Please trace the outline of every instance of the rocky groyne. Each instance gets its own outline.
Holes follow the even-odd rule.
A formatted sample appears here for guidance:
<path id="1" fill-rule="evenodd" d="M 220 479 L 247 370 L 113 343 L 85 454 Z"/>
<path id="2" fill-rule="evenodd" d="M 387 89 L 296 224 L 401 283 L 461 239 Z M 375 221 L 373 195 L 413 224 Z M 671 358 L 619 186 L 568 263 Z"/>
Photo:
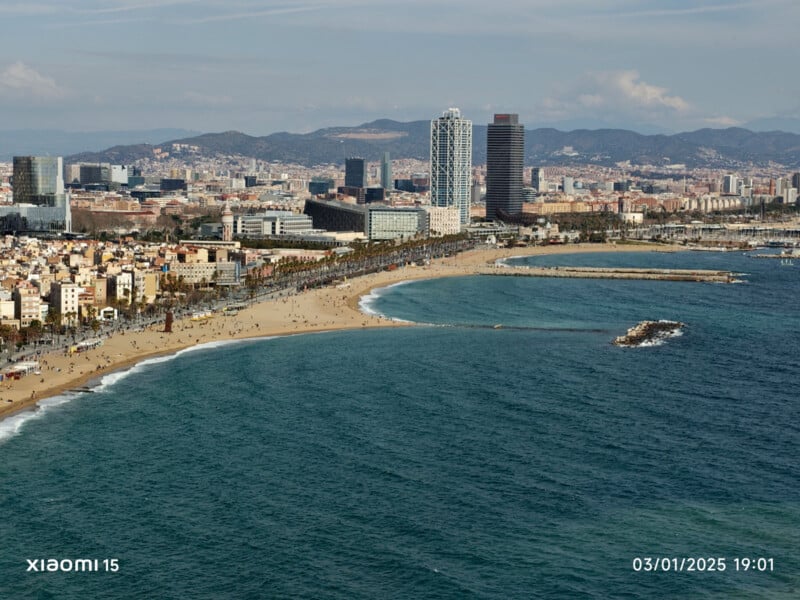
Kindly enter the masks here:
<path id="1" fill-rule="evenodd" d="M 612 344 L 627 347 L 634 347 L 646 345 L 655 345 L 661 342 L 665 339 L 677 335 L 685 325 L 681 322 L 665 320 L 653 321 L 646 320 L 641 322 L 629 329 L 625 335 L 616 337 Z"/>

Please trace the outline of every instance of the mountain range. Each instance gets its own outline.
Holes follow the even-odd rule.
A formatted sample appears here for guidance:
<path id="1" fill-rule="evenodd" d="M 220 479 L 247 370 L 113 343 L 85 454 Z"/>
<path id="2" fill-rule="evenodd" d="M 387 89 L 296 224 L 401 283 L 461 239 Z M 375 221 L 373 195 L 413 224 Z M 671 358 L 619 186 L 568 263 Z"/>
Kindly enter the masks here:
<path id="1" fill-rule="evenodd" d="M 550 128 L 525 130 L 525 164 L 542 166 L 592 163 L 607 166 L 626 161 L 641 165 L 684 164 L 688 167 L 728 168 L 733 169 L 749 165 L 764 166 L 775 164 L 790 168 L 800 167 L 800 135 L 778 131 L 756 132 L 741 128 L 709 129 L 673 134 L 646 135 L 622 129 L 577 130 L 565 132 Z M 198 147 L 194 155 L 214 157 L 235 155 L 263 160 L 312 166 L 344 163 L 345 157 L 360 156 L 372 161 L 379 160 L 385 151 L 394 159 L 409 158 L 429 160 L 430 121 L 397 122 L 386 118 L 354 127 L 327 128 L 304 134 L 280 133 L 257 137 L 234 131 L 177 138 L 160 144 L 117 145 L 100 152 L 86 152 L 66 157 L 65 162 L 107 162 L 129 164 L 136 160 L 153 156 L 153 148 L 159 147 L 178 156 L 188 151 L 172 149 L 172 143 Z M 482 165 L 486 160 L 486 125 L 474 125 L 473 130 L 473 163 Z"/>
<path id="2" fill-rule="evenodd" d="M 65 156 L 88 149 L 97 149 L 122 144 L 156 144 L 169 139 L 197 135 L 201 132 L 175 128 L 170 129 L 128 130 L 77 132 L 50 129 L 44 130 L 16 129 L 0 131 L 0 160 L 9 161 L 15 156 L 33 155 L 38 156 Z"/>

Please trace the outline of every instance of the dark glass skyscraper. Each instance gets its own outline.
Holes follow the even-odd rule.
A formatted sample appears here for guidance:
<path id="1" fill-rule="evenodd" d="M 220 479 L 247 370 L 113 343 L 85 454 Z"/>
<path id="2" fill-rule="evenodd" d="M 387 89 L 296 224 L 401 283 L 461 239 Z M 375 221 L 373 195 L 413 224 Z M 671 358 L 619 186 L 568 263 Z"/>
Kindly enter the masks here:
<path id="1" fill-rule="evenodd" d="M 487 139 L 486 206 L 486 219 L 494 219 L 501 210 L 509 214 L 518 214 L 522 212 L 523 165 L 524 155 L 524 126 L 518 123 L 518 114 L 494 114 L 494 123 L 488 124 Z"/>
<path id="2" fill-rule="evenodd" d="M 29 204 L 54 207 L 63 207 L 66 203 L 63 178 L 63 163 L 61 157 L 15 156 L 13 160 L 13 188 L 15 204 Z"/>
<path id="3" fill-rule="evenodd" d="M 384 152 L 381 163 L 380 172 L 381 186 L 387 190 L 393 190 L 394 188 L 392 177 L 392 168 L 390 154 L 389 152 Z"/>
<path id="4" fill-rule="evenodd" d="M 345 187 L 349 187 L 366 188 L 367 179 L 366 178 L 366 168 L 365 159 L 361 158 L 347 158 L 345 162 Z"/>

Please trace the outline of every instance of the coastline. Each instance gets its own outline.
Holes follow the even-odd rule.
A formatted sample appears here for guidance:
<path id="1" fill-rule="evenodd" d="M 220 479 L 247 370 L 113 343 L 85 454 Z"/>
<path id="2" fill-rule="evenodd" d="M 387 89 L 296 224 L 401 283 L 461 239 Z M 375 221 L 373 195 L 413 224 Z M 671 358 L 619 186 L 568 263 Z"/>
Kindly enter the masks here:
<path id="1" fill-rule="evenodd" d="M 457 276 L 468 276 L 476 273 L 475 267 L 507 258 L 534 255 L 606 252 L 673 252 L 682 248 L 672 246 L 648 245 L 573 244 L 569 245 L 505 249 L 478 249 L 436 260 L 427 266 L 405 266 L 392 271 L 383 271 L 366 275 L 350 280 L 348 288 L 328 287 L 310 290 L 288 297 L 256 303 L 242 310 L 234 317 L 218 314 L 206 321 L 177 320 L 173 325 L 173 334 L 163 333 L 163 324 L 136 331 L 122 332 L 107 338 L 102 346 L 77 355 L 45 354 L 41 357 L 41 375 L 29 375 L 19 380 L 0 382 L 0 420 L 35 407 L 40 401 L 80 388 L 113 372 L 124 371 L 145 360 L 170 355 L 195 346 L 217 342 L 254 339 L 320 332 L 383 327 L 409 327 L 415 324 L 363 313 L 359 306 L 361 298 L 376 289 L 407 281 Z"/>

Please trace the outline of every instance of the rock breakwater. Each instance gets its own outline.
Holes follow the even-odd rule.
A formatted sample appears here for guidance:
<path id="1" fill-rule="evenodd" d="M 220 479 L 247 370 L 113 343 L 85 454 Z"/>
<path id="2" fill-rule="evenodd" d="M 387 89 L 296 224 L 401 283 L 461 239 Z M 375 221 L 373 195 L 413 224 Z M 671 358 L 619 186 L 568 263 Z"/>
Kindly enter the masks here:
<path id="1" fill-rule="evenodd" d="M 681 330 L 685 325 L 681 322 L 665 320 L 652 321 L 650 320 L 645 320 L 630 328 L 625 335 L 619 336 L 613 341 L 613 345 L 628 347 L 634 347 L 646 345 L 656 345 L 660 343 L 665 339 L 679 334 Z"/>

